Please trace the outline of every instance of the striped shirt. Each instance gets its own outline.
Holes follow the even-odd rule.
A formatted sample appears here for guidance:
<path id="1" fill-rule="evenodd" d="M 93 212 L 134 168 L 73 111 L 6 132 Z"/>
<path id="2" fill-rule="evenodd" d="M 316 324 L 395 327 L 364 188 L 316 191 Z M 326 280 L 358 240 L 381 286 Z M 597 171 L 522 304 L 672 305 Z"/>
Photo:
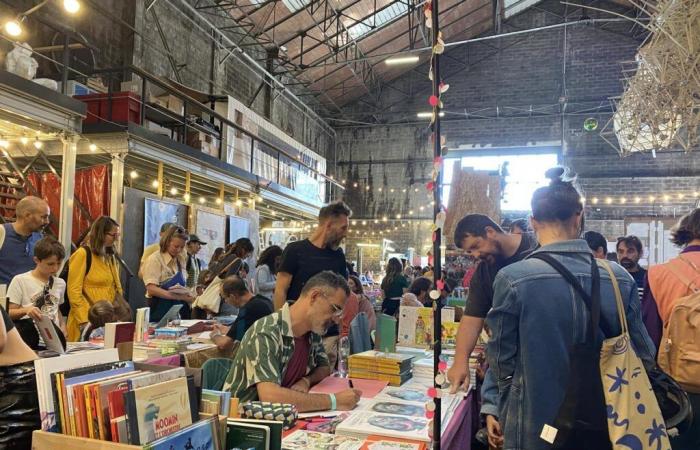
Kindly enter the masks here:
<path id="1" fill-rule="evenodd" d="M 292 333 L 289 305 L 285 304 L 282 309 L 255 322 L 247 331 L 233 360 L 231 368 L 224 384 L 223 390 L 230 390 L 233 396 L 238 398 L 241 403 L 258 400 L 256 383 L 269 382 L 282 386 L 283 379 L 294 351 L 294 337 Z M 321 337 L 315 333 L 309 332 L 310 346 L 306 373 L 308 374 L 316 368 L 330 365 L 324 349 Z"/>

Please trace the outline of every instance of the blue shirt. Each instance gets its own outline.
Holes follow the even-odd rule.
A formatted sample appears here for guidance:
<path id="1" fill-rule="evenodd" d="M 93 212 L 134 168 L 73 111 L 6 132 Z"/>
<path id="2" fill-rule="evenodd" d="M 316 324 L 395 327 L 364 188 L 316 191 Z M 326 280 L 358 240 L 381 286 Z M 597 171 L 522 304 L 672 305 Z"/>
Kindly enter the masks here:
<path id="1" fill-rule="evenodd" d="M 0 284 L 8 284 L 12 279 L 16 275 L 30 271 L 34 269 L 36 265 L 33 260 L 34 247 L 37 241 L 43 237 L 41 233 L 35 232 L 28 236 L 19 235 L 11 224 L 3 224 L 5 231 L 5 239 L 0 252 Z"/>

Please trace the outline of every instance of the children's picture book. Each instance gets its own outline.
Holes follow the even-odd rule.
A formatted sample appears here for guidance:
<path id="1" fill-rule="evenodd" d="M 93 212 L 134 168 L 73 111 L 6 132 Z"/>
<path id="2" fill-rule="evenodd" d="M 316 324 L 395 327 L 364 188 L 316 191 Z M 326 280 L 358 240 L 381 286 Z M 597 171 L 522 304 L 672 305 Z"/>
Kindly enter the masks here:
<path id="1" fill-rule="evenodd" d="M 136 316 L 134 336 L 134 342 L 143 342 L 148 340 L 148 333 L 150 314 L 150 307 L 145 307 L 143 308 L 138 308 L 136 312 Z"/>
<path id="2" fill-rule="evenodd" d="M 405 439 L 389 438 L 384 436 L 374 435 L 370 435 L 365 441 L 360 450 L 425 450 L 427 445 L 423 442 L 413 441 Z"/>
<path id="3" fill-rule="evenodd" d="M 455 348 L 456 344 L 457 334 L 459 327 L 459 322 L 447 322 L 443 321 L 442 326 L 442 337 L 441 344 L 443 349 L 450 349 Z"/>
<path id="4" fill-rule="evenodd" d="M 216 427 L 219 425 L 215 416 L 195 423 L 167 436 L 145 445 L 144 450 L 211 450 L 220 450 L 220 444 L 218 443 Z"/>
<path id="5" fill-rule="evenodd" d="M 336 433 L 340 435 L 347 435 L 360 438 L 363 438 L 371 434 L 385 435 L 385 436 L 429 442 L 428 429 L 428 420 L 423 417 L 412 417 L 395 414 L 387 414 L 364 411 L 355 411 L 336 428 Z"/>
<path id="6" fill-rule="evenodd" d="M 401 306 L 399 312 L 398 343 L 403 346 L 426 347 L 432 348 L 434 342 L 433 309 L 429 307 L 423 307 Z M 454 322 L 454 308 L 446 307 L 441 309 L 441 320 L 442 324 Z"/>
<path id="7" fill-rule="evenodd" d="M 418 389 L 411 389 L 401 386 L 403 387 L 388 387 L 381 392 L 376 398 L 378 400 L 401 401 L 415 402 L 426 403 L 432 399 L 427 394 L 427 389 L 420 390 Z"/>
<path id="8" fill-rule="evenodd" d="M 124 398 L 128 422 L 130 440 L 132 444 L 142 445 L 172 434 L 193 423 L 198 419 L 198 406 L 195 401 L 194 382 L 185 378 L 178 378 L 173 380 L 139 388 L 125 393 Z"/>
<path id="9" fill-rule="evenodd" d="M 425 408 L 424 403 L 401 401 L 403 400 L 396 400 L 374 399 L 374 400 L 366 404 L 362 409 L 373 412 L 413 417 L 424 417 L 425 413 Z"/>
<path id="10" fill-rule="evenodd" d="M 348 436 L 344 436 L 303 430 L 297 430 L 282 440 L 282 450 L 289 450 L 360 450 L 363 444 L 363 440 Z"/>

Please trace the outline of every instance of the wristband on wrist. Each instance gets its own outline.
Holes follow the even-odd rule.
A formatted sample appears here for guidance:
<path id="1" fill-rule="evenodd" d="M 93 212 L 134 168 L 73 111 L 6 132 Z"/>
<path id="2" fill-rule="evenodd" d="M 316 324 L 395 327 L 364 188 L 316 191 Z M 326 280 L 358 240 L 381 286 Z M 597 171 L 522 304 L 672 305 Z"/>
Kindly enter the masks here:
<path id="1" fill-rule="evenodd" d="M 330 393 L 329 395 L 328 393 L 331 402 L 331 406 L 330 410 L 335 411 L 337 408 L 337 403 L 335 394 Z"/>

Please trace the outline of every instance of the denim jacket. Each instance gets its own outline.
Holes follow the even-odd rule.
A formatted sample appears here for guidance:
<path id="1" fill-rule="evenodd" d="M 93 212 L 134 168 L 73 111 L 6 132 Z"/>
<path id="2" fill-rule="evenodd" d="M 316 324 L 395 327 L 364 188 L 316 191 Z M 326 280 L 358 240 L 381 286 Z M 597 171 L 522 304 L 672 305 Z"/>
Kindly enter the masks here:
<path id="1" fill-rule="evenodd" d="M 498 396 L 499 420 L 504 431 L 504 450 L 535 450 L 552 448 L 549 444 L 539 437 L 545 424 L 552 425 L 563 400 L 569 377 L 569 353 L 572 346 L 584 340 L 586 328 L 590 322 L 589 314 L 584 302 L 558 272 L 543 261 L 536 259 L 526 259 L 501 269 L 494 281 L 494 301 L 486 321 L 492 332 L 492 338 L 488 345 L 487 358 L 498 384 Z M 610 263 L 620 286 L 633 347 L 639 357 L 653 364 L 654 346 L 642 322 L 637 287 L 632 277 L 619 265 Z M 532 253 L 549 252 L 577 277 L 587 292 L 591 290 L 590 250 L 584 240 L 569 240 L 544 246 Z M 606 319 L 615 337 L 621 332 L 612 285 L 607 271 L 600 267 L 601 287 L 601 322 Z M 597 338 L 599 345 L 606 336 L 598 329 Z"/>

